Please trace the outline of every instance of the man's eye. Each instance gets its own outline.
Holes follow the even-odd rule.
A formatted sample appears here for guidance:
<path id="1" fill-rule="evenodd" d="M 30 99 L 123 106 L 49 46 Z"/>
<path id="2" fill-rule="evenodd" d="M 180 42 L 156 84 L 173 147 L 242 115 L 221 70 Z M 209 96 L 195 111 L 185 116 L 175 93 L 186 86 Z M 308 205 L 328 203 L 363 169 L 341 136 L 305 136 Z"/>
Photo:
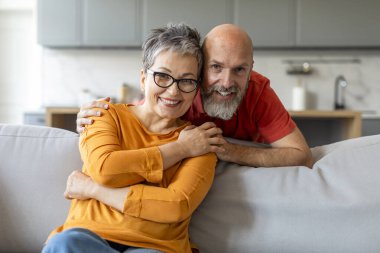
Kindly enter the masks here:
<path id="1" fill-rule="evenodd" d="M 235 69 L 235 72 L 238 74 L 243 74 L 245 72 L 245 68 L 241 67 L 239 67 Z"/>
<path id="2" fill-rule="evenodd" d="M 220 71 L 222 69 L 220 65 L 216 64 L 213 64 L 210 66 L 213 71 Z"/>

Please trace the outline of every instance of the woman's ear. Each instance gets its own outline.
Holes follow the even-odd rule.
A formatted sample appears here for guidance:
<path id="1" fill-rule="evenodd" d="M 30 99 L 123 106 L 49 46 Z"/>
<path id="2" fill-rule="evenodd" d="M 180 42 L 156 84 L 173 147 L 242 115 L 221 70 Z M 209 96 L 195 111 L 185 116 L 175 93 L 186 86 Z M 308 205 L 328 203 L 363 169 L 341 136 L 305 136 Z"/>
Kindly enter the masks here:
<path id="1" fill-rule="evenodd" d="M 140 87 L 141 91 L 145 92 L 143 91 L 145 91 L 145 86 L 146 74 L 143 69 L 141 69 L 140 74 Z"/>

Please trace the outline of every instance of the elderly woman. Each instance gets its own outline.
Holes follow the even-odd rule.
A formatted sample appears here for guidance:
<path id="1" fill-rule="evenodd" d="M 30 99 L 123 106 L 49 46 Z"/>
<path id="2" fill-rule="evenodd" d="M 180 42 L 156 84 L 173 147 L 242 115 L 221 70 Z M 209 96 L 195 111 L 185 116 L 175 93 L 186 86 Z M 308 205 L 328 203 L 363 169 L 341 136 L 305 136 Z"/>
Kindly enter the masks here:
<path id="1" fill-rule="evenodd" d="M 109 104 L 109 110 L 102 110 L 104 116 L 96 119 L 93 125 L 87 126 L 80 139 L 80 152 L 84 164 L 81 172 L 75 172 L 69 177 L 66 197 L 72 198 L 71 206 L 66 222 L 61 226 L 52 232 L 47 243 L 43 249 L 43 253 L 54 252 L 114 252 L 191 252 L 188 230 L 191 215 L 205 197 L 213 181 L 216 157 L 212 152 L 221 151 L 219 145 L 225 141 L 220 137 L 221 131 L 211 123 L 207 123 L 197 128 L 180 119 L 190 106 L 198 90 L 198 82 L 202 65 L 202 58 L 199 35 L 196 31 L 183 24 L 179 24 L 153 30 L 143 46 L 143 66 L 140 82 L 145 94 L 145 101 L 141 105 Z M 178 149 L 182 155 L 178 156 Z"/>

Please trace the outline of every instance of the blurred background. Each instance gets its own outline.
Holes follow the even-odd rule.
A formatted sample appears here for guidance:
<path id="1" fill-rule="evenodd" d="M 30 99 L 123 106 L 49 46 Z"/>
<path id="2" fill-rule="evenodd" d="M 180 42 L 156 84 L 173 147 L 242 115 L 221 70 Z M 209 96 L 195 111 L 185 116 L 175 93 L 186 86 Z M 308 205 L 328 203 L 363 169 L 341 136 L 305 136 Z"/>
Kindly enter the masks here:
<path id="1" fill-rule="evenodd" d="M 374 0 L 197 0 L 190 1 L 180 0 L 0 0 L 0 123 L 49 125 L 74 131 L 75 114 L 82 103 L 100 97 L 111 96 L 114 102 L 135 102 L 142 98 L 139 89 L 139 75 L 141 67 L 141 44 L 150 29 L 171 22 L 185 22 L 198 28 L 203 37 L 213 26 L 224 23 L 234 23 L 243 27 L 251 35 L 254 45 L 254 69 L 269 78 L 272 86 L 286 107 L 306 132 L 308 142 L 316 145 L 351 137 L 346 134 L 353 127 L 363 135 L 380 133 L 380 14 L 380 1 Z M 343 115 L 335 110 L 359 113 L 361 126 L 345 125 L 357 119 L 357 114 Z M 315 132 L 323 132 L 326 139 L 322 140 Z"/>

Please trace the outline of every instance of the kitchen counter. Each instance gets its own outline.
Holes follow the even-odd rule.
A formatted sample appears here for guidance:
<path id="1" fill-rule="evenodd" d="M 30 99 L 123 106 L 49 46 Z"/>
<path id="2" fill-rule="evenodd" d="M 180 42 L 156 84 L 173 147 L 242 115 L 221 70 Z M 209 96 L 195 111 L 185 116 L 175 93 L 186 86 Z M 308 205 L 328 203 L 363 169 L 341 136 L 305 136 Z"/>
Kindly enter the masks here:
<path id="1" fill-rule="evenodd" d="M 288 111 L 303 133 L 310 146 L 322 145 L 328 143 L 353 138 L 360 137 L 362 134 L 362 114 L 360 111 L 342 110 L 329 111 L 327 110 L 307 110 L 303 111 Z M 76 116 L 79 111 L 79 107 L 46 107 L 46 125 L 65 129 L 76 132 Z"/>
<path id="2" fill-rule="evenodd" d="M 344 110 L 307 110 L 303 111 L 288 111 L 303 133 L 310 146 L 321 145 L 347 139 L 360 137 L 362 134 L 362 114 L 360 111 Z"/>
<path id="3" fill-rule="evenodd" d="M 58 128 L 62 128 L 71 131 L 76 132 L 76 121 L 77 113 L 81 110 L 77 107 L 47 107 L 45 117 L 46 125 L 49 126 Z"/>

